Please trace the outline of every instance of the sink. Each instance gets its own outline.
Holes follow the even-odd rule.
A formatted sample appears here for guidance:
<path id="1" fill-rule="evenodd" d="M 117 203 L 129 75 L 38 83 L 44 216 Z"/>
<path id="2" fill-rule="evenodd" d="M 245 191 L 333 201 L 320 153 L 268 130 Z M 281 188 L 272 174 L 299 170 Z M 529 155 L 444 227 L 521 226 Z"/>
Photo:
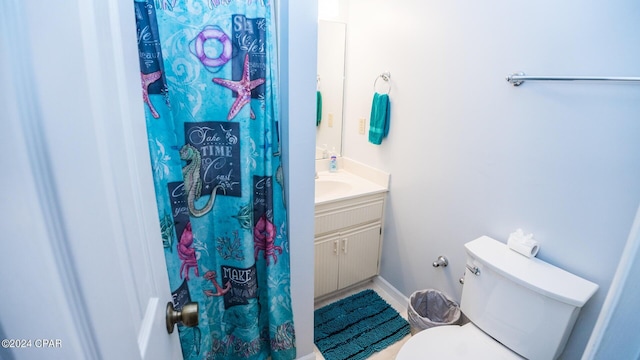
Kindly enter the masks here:
<path id="1" fill-rule="evenodd" d="M 387 191 L 387 188 L 361 177 L 343 170 L 334 173 L 326 171 L 318 172 L 318 177 L 315 181 L 315 201 L 316 205 L 322 203 L 351 198 L 374 193 Z"/>
<path id="2" fill-rule="evenodd" d="M 349 183 L 343 181 L 331 179 L 321 179 L 323 178 L 315 180 L 315 198 L 322 198 L 330 196 L 338 196 L 342 194 L 348 194 L 352 190 L 353 186 Z"/>

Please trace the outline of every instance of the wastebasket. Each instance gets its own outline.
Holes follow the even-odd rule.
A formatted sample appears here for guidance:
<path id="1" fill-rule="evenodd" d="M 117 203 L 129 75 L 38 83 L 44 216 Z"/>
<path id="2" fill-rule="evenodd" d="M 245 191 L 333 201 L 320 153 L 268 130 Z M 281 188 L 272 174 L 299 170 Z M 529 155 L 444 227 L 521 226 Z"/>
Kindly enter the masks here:
<path id="1" fill-rule="evenodd" d="M 414 292 L 409 299 L 408 312 L 408 321 L 410 325 L 411 333 L 413 335 L 421 331 L 432 327 L 444 325 L 455 325 L 460 322 L 461 312 L 458 303 L 442 292 L 434 289 L 427 289 Z"/>

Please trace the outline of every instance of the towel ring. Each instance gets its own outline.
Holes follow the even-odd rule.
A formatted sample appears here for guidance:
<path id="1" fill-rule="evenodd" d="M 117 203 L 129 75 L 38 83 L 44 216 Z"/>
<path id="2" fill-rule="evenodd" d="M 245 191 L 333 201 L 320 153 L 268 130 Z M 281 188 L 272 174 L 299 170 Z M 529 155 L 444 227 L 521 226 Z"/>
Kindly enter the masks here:
<path id="1" fill-rule="evenodd" d="M 390 80 L 391 76 L 389 72 L 385 72 L 381 74 L 375 79 L 373 87 L 374 87 L 374 92 L 377 92 L 376 85 L 377 85 L 377 81 L 382 78 L 387 84 L 388 86 L 388 88 L 386 92 L 387 96 L 390 93 L 391 89 L 391 85 Z"/>

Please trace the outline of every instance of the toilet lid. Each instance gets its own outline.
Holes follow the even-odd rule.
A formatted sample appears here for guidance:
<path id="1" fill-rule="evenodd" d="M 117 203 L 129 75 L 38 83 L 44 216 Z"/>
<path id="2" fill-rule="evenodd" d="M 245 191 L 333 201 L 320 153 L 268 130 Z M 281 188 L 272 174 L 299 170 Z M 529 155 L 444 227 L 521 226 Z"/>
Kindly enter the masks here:
<path id="1" fill-rule="evenodd" d="M 421 331 L 410 338 L 402 347 L 397 355 L 396 360 L 428 359 L 472 359 L 476 360 L 481 359 L 492 360 L 505 359 L 524 359 L 483 332 L 470 322 L 464 326 L 452 325 L 435 327 Z"/>

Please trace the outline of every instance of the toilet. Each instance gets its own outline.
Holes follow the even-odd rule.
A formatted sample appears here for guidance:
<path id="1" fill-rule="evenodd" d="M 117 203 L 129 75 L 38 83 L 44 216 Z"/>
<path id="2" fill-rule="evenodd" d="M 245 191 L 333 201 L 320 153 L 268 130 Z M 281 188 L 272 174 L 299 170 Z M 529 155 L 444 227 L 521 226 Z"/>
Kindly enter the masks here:
<path id="1" fill-rule="evenodd" d="M 430 328 L 417 333 L 404 344 L 397 355 L 396 360 L 428 359 L 514 359 L 545 360 L 556 359 L 562 352 L 581 309 L 597 290 L 598 285 L 570 273 L 536 258 L 528 258 L 509 249 L 505 244 L 486 236 L 483 236 L 465 244 L 465 250 L 467 255 L 463 289 L 460 305 L 463 314 L 470 320 L 465 325 L 447 325 Z"/>

